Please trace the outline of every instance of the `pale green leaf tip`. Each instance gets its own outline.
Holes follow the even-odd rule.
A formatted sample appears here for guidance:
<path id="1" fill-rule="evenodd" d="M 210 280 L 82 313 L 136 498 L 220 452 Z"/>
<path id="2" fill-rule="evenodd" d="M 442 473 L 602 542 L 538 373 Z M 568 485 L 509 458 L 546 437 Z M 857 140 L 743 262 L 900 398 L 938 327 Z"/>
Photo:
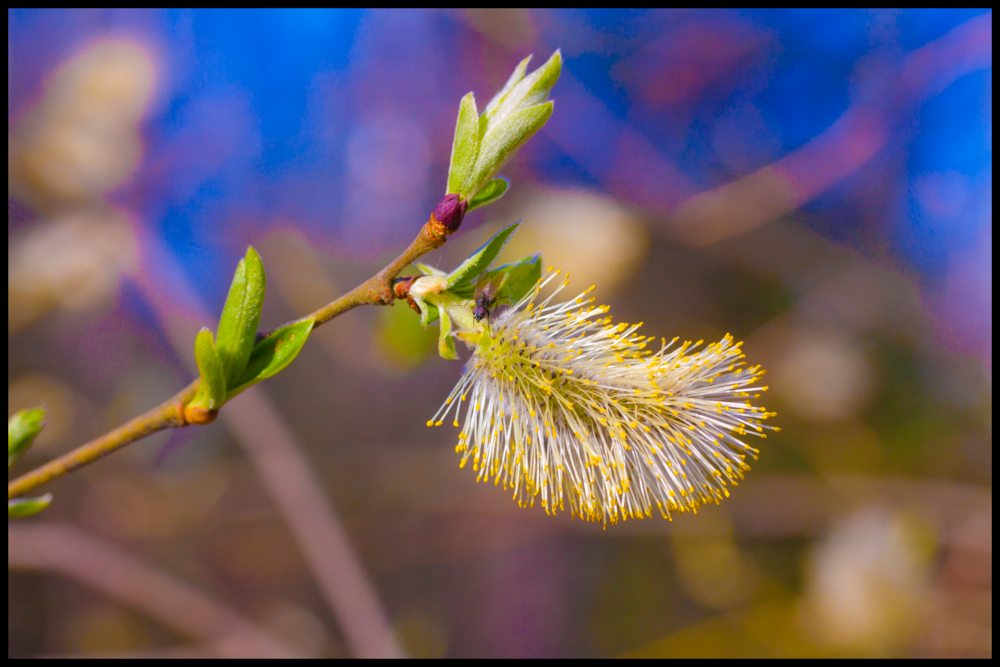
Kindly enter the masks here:
<path id="1" fill-rule="evenodd" d="M 557 49 L 547 61 L 532 74 L 538 75 L 538 80 L 535 85 L 541 84 L 540 87 L 546 91 L 546 96 L 558 79 L 561 72 L 562 61 L 560 49 Z"/>
<path id="2" fill-rule="evenodd" d="M 42 406 L 24 409 L 16 412 L 8 421 L 8 462 L 9 466 L 21 456 L 31 445 L 34 439 L 45 425 L 46 408 Z"/>
<path id="3" fill-rule="evenodd" d="M 30 516 L 39 512 L 47 507 L 51 502 L 53 498 L 52 493 L 47 493 L 42 496 L 35 498 L 16 498 L 8 501 L 8 518 L 22 518 Z"/>
<path id="4" fill-rule="evenodd" d="M 430 266 L 422 263 L 416 263 L 413 265 L 425 275 L 432 276 L 443 276 L 447 275 L 445 272 L 435 267 Z"/>
<path id="5" fill-rule="evenodd" d="M 503 88 L 496 93 L 479 117 L 477 139 L 473 150 L 458 152 L 462 113 L 472 93 L 462 99 L 447 184 L 447 194 L 457 194 L 470 203 L 470 210 L 484 205 L 495 198 L 485 201 L 476 201 L 477 196 L 524 142 L 546 122 L 551 112 L 551 105 L 548 101 L 550 91 L 560 76 L 562 60 L 561 49 L 556 49 L 547 61 L 532 73 L 526 75 L 527 66 L 533 56 L 527 56 L 517 65 Z M 547 103 L 548 107 L 531 123 L 518 122 L 511 126 L 504 121 L 521 112 Z M 503 125 L 501 147 L 494 142 L 492 154 L 484 159 L 482 140 Z"/>
<path id="6" fill-rule="evenodd" d="M 474 164 L 478 148 L 478 123 L 479 113 L 477 109 L 474 95 L 471 91 L 461 99 L 455 130 L 450 160 L 446 194 L 459 194 L 462 186 Z"/>
<path id="7" fill-rule="evenodd" d="M 469 202 L 467 213 L 481 207 L 495 202 L 505 194 L 509 186 L 509 180 L 501 176 L 490 180 Z"/>
<path id="8" fill-rule="evenodd" d="M 457 354 L 452 336 L 445 334 L 439 340 L 439 355 L 446 360 L 454 360 L 457 358 Z"/>
<path id="9" fill-rule="evenodd" d="M 484 116 L 490 114 L 493 110 L 518 83 L 525 78 L 527 67 L 533 56 L 533 54 L 524 58 L 515 68 L 505 85 L 495 94 L 483 112 Z"/>

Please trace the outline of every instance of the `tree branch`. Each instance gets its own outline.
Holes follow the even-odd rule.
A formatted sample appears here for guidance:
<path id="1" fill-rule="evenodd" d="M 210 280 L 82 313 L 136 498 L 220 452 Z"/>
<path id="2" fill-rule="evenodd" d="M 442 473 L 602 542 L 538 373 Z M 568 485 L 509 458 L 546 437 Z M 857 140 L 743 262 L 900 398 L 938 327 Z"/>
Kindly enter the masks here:
<path id="1" fill-rule="evenodd" d="M 196 379 L 182 390 L 158 406 L 115 429 L 17 478 L 8 484 L 8 499 L 15 498 L 149 435 L 168 428 L 180 428 L 191 424 L 185 417 L 184 407 L 197 393 L 200 380 Z M 457 224 L 443 216 L 448 224 L 444 224 L 435 214 L 442 208 L 440 204 L 406 250 L 378 273 L 343 296 L 298 321 L 313 319 L 315 328 L 343 313 L 361 305 L 390 305 L 393 301 L 392 281 L 404 268 L 425 254 L 442 246 L 450 233 L 457 230 Z"/>

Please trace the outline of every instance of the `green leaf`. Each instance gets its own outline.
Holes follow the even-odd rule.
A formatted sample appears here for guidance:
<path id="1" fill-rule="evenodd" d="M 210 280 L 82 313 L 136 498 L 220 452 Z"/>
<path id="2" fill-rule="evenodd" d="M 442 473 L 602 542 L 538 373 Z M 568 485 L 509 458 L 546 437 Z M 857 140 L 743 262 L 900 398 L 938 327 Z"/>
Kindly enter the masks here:
<path id="1" fill-rule="evenodd" d="M 263 266 L 258 254 L 251 246 L 247 251 L 245 259 L 240 261 L 220 320 L 217 339 L 217 347 L 222 366 L 227 387 L 234 387 L 241 377 L 254 348 L 254 344 L 266 287 L 266 278 Z"/>
<path id="2" fill-rule="evenodd" d="M 505 162 L 541 127 L 551 114 L 551 103 L 547 102 L 550 91 L 560 76 L 562 63 L 561 53 L 557 50 L 547 62 L 529 75 L 525 75 L 530 56 L 520 62 L 505 85 L 493 98 L 475 124 L 475 142 L 471 135 L 473 118 L 460 107 L 459 123 L 461 130 L 457 129 L 448 183 L 448 192 L 458 194 L 470 202 L 469 210 L 493 201 L 501 192 L 477 202 L 476 197 L 496 175 Z M 465 164 L 470 157 L 474 158 L 472 167 Z M 475 151 L 459 147 L 475 145 Z"/>
<path id="3" fill-rule="evenodd" d="M 457 120 L 449 171 L 446 194 L 459 193 L 469 174 L 475 164 L 479 146 L 478 113 L 473 93 L 469 93 L 461 101 Z"/>
<path id="4" fill-rule="evenodd" d="M 308 338 L 315 320 L 309 319 L 287 325 L 275 331 L 254 347 L 248 363 L 237 385 L 228 391 L 228 398 L 230 399 L 252 385 L 274 375 L 284 369 L 297 355 Z"/>
<path id="5" fill-rule="evenodd" d="M 425 327 L 428 326 L 436 320 L 439 316 L 439 310 L 437 306 L 419 296 L 411 294 L 411 295 L 418 306 L 421 310 L 420 320 L 420 324 Z"/>
<path id="6" fill-rule="evenodd" d="M 497 302 L 513 304 L 521 300 L 535 285 L 541 277 L 541 254 L 521 258 L 518 262 L 498 267 L 487 274 L 492 283 L 501 285 L 496 294 Z"/>
<path id="7" fill-rule="evenodd" d="M 453 339 L 450 335 L 451 327 L 451 321 L 449 316 L 446 314 L 441 317 L 439 340 L 439 353 L 442 358 L 450 360 L 456 359 L 457 355 Z"/>
<path id="8" fill-rule="evenodd" d="M 508 189 L 509 183 L 506 179 L 501 177 L 492 179 L 470 200 L 468 207 L 467 212 L 491 203 L 500 198 Z"/>
<path id="9" fill-rule="evenodd" d="M 511 225 L 499 232 L 478 249 L 456 269 L 448 275 L 446 282 L 448 289 L 452 291 L 468 286 L 489 266 L 499 253 L 507 239 L 520 224 L 519 222 Z"/>
<path id="10" fill-rule="evenodd" d="M 8 501 L 8 518 L 21 518 L 33 515 L 47 507 L 52 501 L 52 494 L 48 493 L 38 498 L 18 498 Z"/>
<path id="11" fill-rule="evenodd" d="M 434 267 L 420 263 L 416 263 L 412 265 L 420 270 L 424 275 L 432 276 L 436 276 L 443 277 L 447 275 L 446 272 Z"/>
<path id="12" fill-rule="evenodd" d="M 519 83 L 525 76 L 526 69 L 533 56 L 529 55 L 520 62 L 504 86 L 491 100 L 483 112 L 483 116 L 490 116 L 499 104 L 503 102 L 515 85 Z"/>
<path id="13" fill-rule="evenodd" d="M 37 435 L 45 425 L 44 419 L 47 409 L 40 407 L 18 410 L 8 421 L 8 466 L 18 459 L 30 446 Z"/>
<path id="14" fill-rule="evenodd" d="M 211 332 L 208 328 L 203 327 L 196 336 L 195 347 L 195 356 L 201 379 L 198 396 L 191 403 L 212 410 L 218 409 L 226 401 L 226 383 L 222 363 Z"/>
<path id="15" fill-rule="evenodd" d="M 231 359 L 234 353 L 239 347 L 239 335 L 242 329 L 243 307 L 245 302 L 246 286 L 246 264 L 245 259 L 241 258 L 238 263 L 230 289 L 221 315 L 217 332 L 217 348 L 220 353 L 220 359 L 227 360 Z M 223 367 L 225 377 L 228 366 L 224 360 Z"/>
<path id="16" fill-rule="evenodd" d="M 486 133 L 482 140 L 475 167 L 469 181 L 468 193 L 477 193 L 488 181 L 494 177 L 506 161 L 535 133 L 542 127 L 551 115 L 553 108 L 553 102 L 546 103 L 514 111 L 502 119 Z"/>
<path id="17" fill-rule="evenodd" d="M 562 62 L 561 53 L 558 49 L 552 55 L 547 62 L 530 74 L 524 77 L 508 90 L 500 100 L 492 100 L 483 115 L 487 122 L 487 133 L 507 116 L 515 112 L 547 101 L 550 91 L 560 76 Z"/>

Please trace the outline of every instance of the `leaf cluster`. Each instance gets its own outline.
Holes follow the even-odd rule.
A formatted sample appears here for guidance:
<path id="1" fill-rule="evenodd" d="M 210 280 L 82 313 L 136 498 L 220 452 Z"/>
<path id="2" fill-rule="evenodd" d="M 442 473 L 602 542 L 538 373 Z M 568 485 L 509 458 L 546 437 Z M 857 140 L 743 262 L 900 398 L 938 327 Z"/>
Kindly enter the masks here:
<path id="1" fill-rule="evenodd" d="M 238 264 L 215 334 L 205 327 L 195 337 L 195 357 L 200 377 L 192 399 L 182 398 L 184 419 L 158 415 L 157 428 L 209 423 L 225 403 L 249 387 L 283 370 L 298 355 L 314 327 L 347 308 L 324 317 L 324 313 L 346 298 L 347 307 L 369 303 L 385 303 L 385 298 L 378 301 L 350 301 L 351 293 L 306 318 L 285 325 L 265 336 L 257 334 L 266 288 L 266 276 L 260 256 L 251 246 Z M 446 200 L 457 194 L 460 210 L 455 229 L 466 212 L 496 201 L 506 192 L 509 182 L 498 174 L 503 165 L 544 125 L 554 109 L 548 95 L 561 73 L 562 58 L 558 49 L 542 67 L 527 75 L 530 56 L 519 63 L 509 79 L 480 114 L 471 92 L 460 103 L 447 183 Z M 516 303 L 538 282 L 541 273 L 540 256 L 536 254 L 507 265 L 489 269 L 518 222 L 497 233 L 450 274 L 421 264 L 416 265 L 425 275 L 411 282 L 410 294 L 421 311 L 422 326 L 440 320 L 439 352 L 444 358 L 455 359 L 454 335 L 474 344 L 481 337 L 489 338 L 482 325 L 474 321 L 473 308 L 477 279 L 489 279 L 496 288 L 494 304 Z M 44 423 L 44 407 L 18 411 L 8 422 L 8 467 L 28 449 Z M 37 498 L 17 498 L 9 501 L 8 517 L 30 516 L 47 506 L 53 498 L 48 494 Z M 62 457 L 78 467 L 110 451 L 87 444 Z M 30 489 L 54 477 L 36 470 L 14 482 L 29 479 L 21 488 Z M 378 279 L 385 283 L 400 271 L 392 264 L 358 290 Z M 131 442 L 124 434 L 112 444 L 118 448 Z M 430 249 L 413 243 L 418 257 Z M 60 468 L 53 476 L 65 474 L 67 468 Z"/>
<path id="2" fill-rule="evenodd" d="M 548 97 L 561 72 L 561 53 L 557 50 L 543 66 L 526 76 L 526 71 L 531 55 L 520 62 L 505 85 L 493 98 L 480 115 L 472 92 L 461 100 L 453 144 L 447 186 L 447 194 L 457 194 L 469 203 L 468 211 L 491 203 L 504 194 L 508 186 L 506 178 L 495 178 L 501 168 L 519 148 L 545 124 L 553 110 L 553 104 Z"/>
<path id="3" fill-rule="evenodd" d="M 527 256 L 516 262 L 491 269 L 488 268 L 497 256 L 509 237 L 521 223 L 518 222 L 506 227 L 491 238 L 449 274 L 421 263 L 416 265 L 426 276 L 437 279 L 432 283 L 441 289 L 424 292 L 415 281 L 416 290 L 411 287 L 411 295 L 421 311 L 421 324 L 427 326 L 440 318 L 439 352 L 442 357 L 448 359 L 456 358 L 453 335 L 458 332 L 469 332 L 476 328 L 471 315 L 476 286 L 480 279 L 485 279 L 500 287 L 495 294 L 495 305 L 516 303 L 536 284 L 541 275 L 541 258 L 539 254 Z"/>
<path id="4" fill-rule="evenodd" d="M 189 405 L 211 411 L 218 410 L 223 404 L 251 386 L 283 370 L 297 355 L 308 338 L 314 323 L 310 318 L 285 325 L 258 341 L 257 333 L 266 287 L 266 275 L 259 254 L 250 246 L 244 259 L 240 259 L 219 323 L 217 337 L 207 328 L 202 328 L 195 339 L 195 356 L 201 379 L 199 390 Z"/>

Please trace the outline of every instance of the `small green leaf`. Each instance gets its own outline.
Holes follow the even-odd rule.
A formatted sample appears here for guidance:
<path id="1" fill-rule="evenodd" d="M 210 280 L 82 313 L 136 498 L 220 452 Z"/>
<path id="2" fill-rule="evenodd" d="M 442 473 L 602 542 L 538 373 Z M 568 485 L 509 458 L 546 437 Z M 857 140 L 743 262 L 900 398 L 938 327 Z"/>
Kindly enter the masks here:
<path id="1" fill-rule="evenodd" d="M 519 222 L 511 225 L 499 232 L 478 249 L 456 269 L 448 275 L 446 282 L 447 288 L 453 292 L 469 285 L 489 266 L 499 253 L 507 239 L 520 223 Z"/>
<path id="2" fill-rule="evenodd" d="M 535 285 L 541 277 L 541 254 L 536 254 L 521 259 L 517 262 L 499 267 L 490 271 L 487 275 L 493 284 L 502 284 L 496 293 L 497 303 L 503 303 L 514 304 L 521 300 Z"/>
<path id="3" fill-rule="evenodd" d="M 549 94 L 562 72 L 562 55 L 558 50 L 540 67 L 530 74 L 524 77 L 506 92 L 501 100 L 491 100 L 482 116 L 486 121 L 486 132 L 491 131 L 508 116 L 517 111 L 543 103 L 549 99 Z M 482 124 L 480 124 L 480 138 L 484 134 Z"/>
<path id="4" fill-rule="evenodd" d="M 509 89 L 500 100 L 492 100 L 483 115 L 487 120 L 488 127 L 486 131 L 490 131 L 507 116 L 518 110 L 524 109 L 547 101 L 550 91 L 560 76 L 562 62 L 561 53 L 558 49 L 552 55 L 549 60 L 529 75 L 524 76 Z"/>
<path id="5" fill-rule="evenodd" d="M 454 341 L 451 336 L 444 336 L 439 341 L 439 353 L 441 357 L 447 360 L 453 360 L 457 359 L 457 354 Z"/>
<path id="6" fill-rule="evenodd" d="M 8 421 L 8 466 L 18 459 L 30 446 L 37 435 L 45 425 L 44 421 L 46 409 L 41 407 L 18 410 Z"/>
<path id="7" fill-rule="evenodd" d="M 315 320 L 309 319 L 290 324 L 277 330 L 255 346 L 238 384 L 228 392 L 228 400 L 252 385 L 274 375 L 284 369 L 295 358 L 310 335 Z"/>
<path id="8" fill-rule="evenodd" d="M 420 263 L 416 263 L 412 265 L 420 270 L 424 275 L 432 276 L 436 276 L 443 277 L 447 275 L 446 272 L 434 267 Z"/>
<path id="9" fill-rule="evenodd" d="M 266 287 L 266 278 L 263 266 L 258 254 L 251 246 L 247 251 L 245 259 L 240 261 L 220 320 L 217 339 L 217 348 L 222 365 L 227 388 L 235 386 L 242 376 L 253 349 Z"/>
<path id="10" fill-rule="evenodd" d="M 428 326 L 436 320 L 439 316 L 439 309 L 435 304 L 431 303 L 419 296 L 411 294 L 411 295 L 418 306 L 421 310 L 420 320 L 420 324 L 425 327 Z"/>
<path id="11" fill-rule="evenodd" d="M 557 50 L 547 62 L 529 75 L 525 75 L 528 59 L 522 60 L 502 90 L 494 97 L 478 120 L 478 148 L 475 165 L 467 174 L 458 193 L 472 201 L 497 173 L 506 161 L 546 122 L 552 111 L 551 103 L 547 101 L 552 88 L 560 76 L 562 63 L 561 53 Z"/>
<path id="12" fill-rule="evenodd" d="M 509 182 L 503 177 L 491 179 L 470 201 L 468 207 L 467 212 L 494 202 L 502 196 L 508 188 Z"/>
<path id="13" fill-rule="evenodd" d="M 469 93 L 461 101 L 457 120 L 449 171 L 446 194 L 459 193 L 461 188 L 475 164 L 479 145 L 478 120 L 478 113 L 473 93 Z"/>
<path id="14" fill-rule="evenodd" d="M 495 127 L 490 128 L 482 139 L 475 167 L 468 181 L 467 192 L 477 193 L 489 180 L 493 178 L 506 161 L 532 136 L 542 127 L 551 115 L 553 108 L 553 102 L 545 103 L 514 111 L 498 121 Z"/>
<path id="15" fill-rule="evenodd" d="M 520 62 L 504 86 L 491 100 L 483 112 L 483 116 L 490 116 L 499 104 L 501 104 L 513 88 L 517 84 L 525 77 L 525 73 L 528 65 L 533 56 L 529 55 Z"/>
<path id="16" fill-rule="evenodd" d="M 450 335 L 451 327 L 451 321 L 448 315 L 446 314 L 441 317 L 439 340 L 439 353 L 442 358 L 452 360 L 457 358 L 454 342 Z"/>
<path id="17" fill-rule="evenodd" d="M 8 501 L 8 518 L 21 518 L 33 515 L 47 507 L 52 501 L 52 494 L 48 493 L 38 498 L 18 498 Z"/>
<path id="18" fill-rule="evenodd" d="M 198 396 L 191 402 L 196 405 L 212 410 L 218 409 L 226 401 L 226 383 L 222 363 L 210 330 L 203 327 L 196 336 L 195 347 L 195 356 L 201 379 Z"/>
<path id="19" fill-rule="evenodd" d="M 230 359 L 239 347 L 239 334 L 242 329 L 243 307 L 245 302 L 246 284 L 246 264 L 245 259 L 241 258 L 238 263 L 230 289 L 221 315 L 217 332 L 217 348 L 220 354 L 220 359 Z M 225 361 L 223 365 L 225 375 L 226 367 Z"/>

